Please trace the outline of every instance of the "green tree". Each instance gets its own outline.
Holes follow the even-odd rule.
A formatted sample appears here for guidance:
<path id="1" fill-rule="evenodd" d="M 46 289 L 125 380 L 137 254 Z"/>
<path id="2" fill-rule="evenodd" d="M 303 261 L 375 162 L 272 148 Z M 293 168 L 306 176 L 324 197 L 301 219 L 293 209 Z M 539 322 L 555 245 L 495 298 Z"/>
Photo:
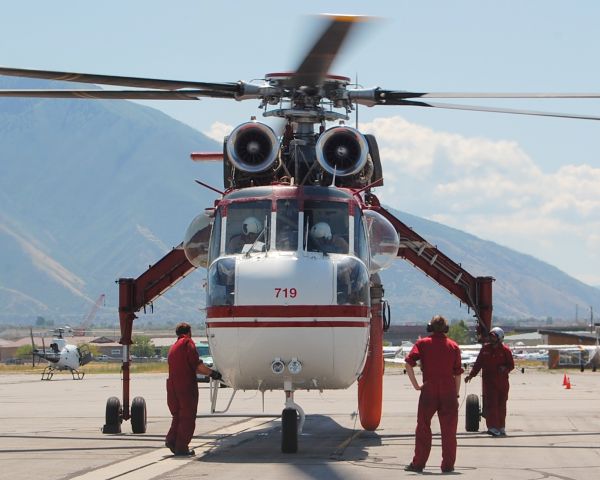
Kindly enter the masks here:
<path id="1" fill-rule="evenodd" d="M 470 336 L 468 327 L 464 321 L 465 320 L 460 320 L 459 322 L 455 323 L 450 326 L 448 336 L 459 344 L 465 344 L 469 343 Z"/>
<path id="2" fill-rule="evenodd" d="M 131 348 L 131 354 L 140 357 L 150 357 L 155 355 L 155 346 L 151 340 L 150 337 L 142 335 L 138 335 L 133 337 L 133 344 Z"/>
<path id="3" fill-rule="evenodd" d="M 32 345 L 23 345 L 19 347 L 18 347 L 15 354 L 16 357 L 22 359 L 31 359 L 32 355 L 33 348 Z"/>

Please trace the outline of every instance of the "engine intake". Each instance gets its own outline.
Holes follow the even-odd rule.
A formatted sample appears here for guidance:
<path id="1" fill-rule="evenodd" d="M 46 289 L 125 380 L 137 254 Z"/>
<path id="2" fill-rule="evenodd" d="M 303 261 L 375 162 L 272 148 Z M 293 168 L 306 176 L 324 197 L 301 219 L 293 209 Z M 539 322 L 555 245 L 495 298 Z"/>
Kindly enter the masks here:
<path id="1" fill-rule="evenodd" d="M 258 173 L 267 170 L 275 161 L 277 157 L 279 149 L 279 143 L 276 135 L 270 127 L 262 123 L 253 121 L 242 124 L 235 128 L 228 137 L 226 144 L 226 149 L 229 160 L 234 167 L 239 170 L 250 173 Z"/>
<path id="2" fill-rule="evenodd" d="M 361 171 L 364 167 L 366 163 L 369 150 L 367 142 L 364 136 L 357 130 L 353 128 L 345 126 L 338 126 L 326 130 L 319 138 L 316 145 L 316 152 L 317 160 L 320 165 L 326 172 L 340 176 L 347 176 L 355 174 Z"/>

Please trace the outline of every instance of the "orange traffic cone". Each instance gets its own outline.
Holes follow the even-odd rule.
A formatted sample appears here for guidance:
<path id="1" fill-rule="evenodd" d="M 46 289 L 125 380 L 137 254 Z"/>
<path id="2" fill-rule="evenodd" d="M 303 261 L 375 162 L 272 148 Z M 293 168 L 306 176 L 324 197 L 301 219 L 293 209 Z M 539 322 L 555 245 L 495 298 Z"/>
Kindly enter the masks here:
<path id="1" fill-rule="evenodd" d="M 566 372 L 563 377 L 563 381 L 562 385 L 565 386 L 567 385 L 567 377 Z"/>
<path id="2" fill-rule="evenodd" d="M 571 389 L 571 386 L 570 379 L 567 375 L 566 386 L 565 384 L 565 389 Z"/>

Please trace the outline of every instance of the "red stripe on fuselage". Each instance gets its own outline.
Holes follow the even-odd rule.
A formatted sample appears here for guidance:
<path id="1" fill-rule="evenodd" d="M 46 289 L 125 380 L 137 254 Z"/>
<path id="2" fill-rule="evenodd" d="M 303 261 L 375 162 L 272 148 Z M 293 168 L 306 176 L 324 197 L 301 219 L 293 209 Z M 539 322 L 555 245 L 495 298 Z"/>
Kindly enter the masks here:
<path id="1" fill-rule="evenodd" d="M 292 320 L 290 321 L 228 321 L 206 322 L 207 328 L 313 328 L 336 327 L 367 328 L 370 322 L 364 321 L 296 321 Z"/>
<path id="2" fill-rule="evenodd" d="M 247 305 L 245 306 L 230 306 L 208 307 L 206 310 L 207 319 L 216 318 L 246 318 L 250 317 L 255 318 L 271 318 L 326 317 L 367 318 L 369 315 L 369 306 L 341 305 Z"/>

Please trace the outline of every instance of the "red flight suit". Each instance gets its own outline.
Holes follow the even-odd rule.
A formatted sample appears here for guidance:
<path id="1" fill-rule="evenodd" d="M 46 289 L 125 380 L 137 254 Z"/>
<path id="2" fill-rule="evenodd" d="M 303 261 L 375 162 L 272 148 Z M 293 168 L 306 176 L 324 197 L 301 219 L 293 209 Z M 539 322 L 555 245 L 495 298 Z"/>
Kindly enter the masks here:
<path id="1" fill-rule="evenodd" d="M 176 452 L 186 452 L 194 434 L 198 400 L 198 391 L 196 373 L 197 366 L 203 362 L 199 357 L 195 344 L 191 338 L 185 335 L 180 337 L 171 347 L 168 354 L 169 377 L 167 381 L 167 403 L 172 416 L 172 423 L 166 438 L 166 443 L 174 446 Z"/>
<path id="2" fill-rule="evenodd" d="M 491 343 L 483 345 L 474 364 L 469 376 L 474 377 L 482 370 L 483 413 L 485 417 L 488 430 L 492 428 L 500 429 L 505 428 L 506 408 L 509 390 L 509 372 L 514 369 L 514 361 L 510 348 L 501 343 L 495 345 Z"/>
<path id="3" fill-rule="evenodd" d="M 457 444 L 456 435 L 458 420 L 458 403 L 455 377 L 462 374 L 460 349 L 455 342 L 442 333 L 434 333 L 429 336 L 418 340 L 406 358 L 406 362 L 414 367 L 420 359 L 423 375 L 423 383 L 420 392 L 417 417 L 417 425 L 415 433 L 415 451 L 412 463 L 415 467 L 424 468 L 430 453 L 432 440 L 431 421 L 433 415 L 437 412 L 440 425 L 442 441 L 442 470 L 449 470 L 454 468 Z"/>

